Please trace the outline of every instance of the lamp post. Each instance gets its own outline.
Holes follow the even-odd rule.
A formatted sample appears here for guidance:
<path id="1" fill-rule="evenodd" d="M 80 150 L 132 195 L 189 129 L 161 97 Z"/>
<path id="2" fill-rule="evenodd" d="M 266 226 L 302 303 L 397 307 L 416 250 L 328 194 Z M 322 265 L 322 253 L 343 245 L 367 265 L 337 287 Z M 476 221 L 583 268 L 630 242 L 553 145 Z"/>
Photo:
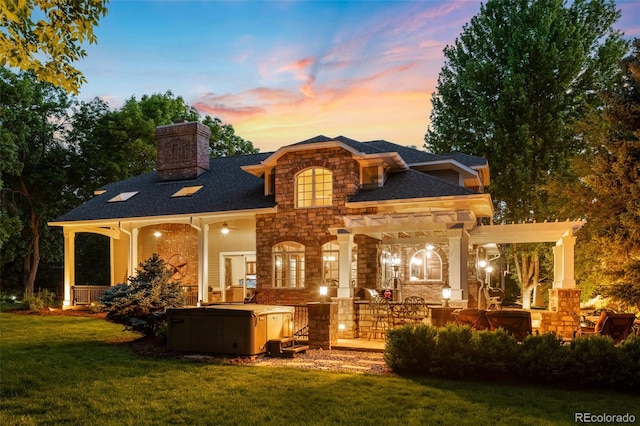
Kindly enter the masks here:
<path id="1" fill-rule="evenodd" d="M 442 297 L 444 301 L 444 307 L 449 307 L 449 301 L 451 298 L 451 288 L 448 282 L 448 281 L 443 285 L 442 290 Z"/>
<path id="2" fill-rule="evenodd" d="M 392 259 L 392 267 L 394 274 L 392 279 L 393 283 L 392 287 L 393 293 L 392 298 L 396 300 L 401 300 L 401 282 L 399 276 L 399 268 L 401 261 L 399 256 L 395 255 Z"/>

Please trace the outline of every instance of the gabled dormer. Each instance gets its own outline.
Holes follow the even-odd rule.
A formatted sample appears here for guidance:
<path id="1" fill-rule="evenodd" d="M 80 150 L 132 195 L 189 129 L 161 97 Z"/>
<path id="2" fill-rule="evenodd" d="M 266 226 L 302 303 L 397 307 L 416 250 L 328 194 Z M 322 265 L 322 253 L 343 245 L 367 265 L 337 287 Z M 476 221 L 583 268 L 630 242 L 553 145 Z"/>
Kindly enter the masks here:
<path id="1" fill-rule="evenodd" d="M 321 135 L 311 139 L 280 148 L 259 164 L 243 166 L 243 170 L 255 176 L 263 178 L 265 183 L 265 195 L 274 195 L 276 191 L 276 169 L 278 160 L 289 153 L 302 154 L 312 151 L 318 151 L 331 148 L 341 148 L 351 154 L 351 158 L 356 161 L 359 167 L 359 188 L 366 188 L 382 187 L 389 173 L 406 170 L 410 167 L 397 152 L 383 152 L 372 146 L 368 146 L 364 143 L 340 136 L 335 138 L 330 138 Z"/>

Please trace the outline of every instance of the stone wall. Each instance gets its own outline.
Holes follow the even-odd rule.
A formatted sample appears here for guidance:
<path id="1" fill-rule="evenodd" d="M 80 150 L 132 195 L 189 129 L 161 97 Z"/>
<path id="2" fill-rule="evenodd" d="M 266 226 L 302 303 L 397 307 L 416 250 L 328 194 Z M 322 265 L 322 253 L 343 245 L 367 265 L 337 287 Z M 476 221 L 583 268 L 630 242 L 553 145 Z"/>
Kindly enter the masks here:
<path id="1" fill-rule="evenodd" d="M 567 339 L 573 338 L 574 333 L 579 327 L 580 303 L 580 289 L 567 289 L 553 288 L 549 290 L 549 311 L 540 311 L 540 333 L 554 333 L 560 337 Z"/>
<path id="2" fill-rule="evenodd" d="M 284 154 L 278 161 L 275 168 L 275 196 L 278 207 L 277 213 L 257 215 L 256 221 L 257 281 L 257 303 L 278 303 L 297 304 L 319 300 L 318 289 L 323 279 L 322 245 L 337 238 L 329 233 L 328 228 L 343 225 L 342 215 L 360 213 L 345 207 L 346 200 L 358 190 L 359 182 L 359 165 L 346 150 L 339 148 L 326 148 L 317 150 Z M 273 275 L 272 246 L 285 241 L 292 241 L 305 245 L 305 276 L 304 289 L 274 288 L 272 281 Z M 322 167 L 333 171 L 333 205 L 329 207 L 295 208 L 295 174 L 310 167 Z"/>
<path id="3" fill-rule="evenodd" d="M 172 277 L 173 280 L 180 281 L 182 285 L 189 286 L 197 286 L 198 282 L 198 231 L 188 225 L 180 224 L 163 224 L 161 227 L 161 236 L 157 238 L 157 254 L 164 260 L 175 268 L 175 273 Z"/>
<path id="4" fill-rule="evenodd" d="M 337 322 L 338 307 L 338 303 L 309 303 L 309 349 L 316 349 L 330 350 L 337 342 L 338 334 L 338 320 Z"/>

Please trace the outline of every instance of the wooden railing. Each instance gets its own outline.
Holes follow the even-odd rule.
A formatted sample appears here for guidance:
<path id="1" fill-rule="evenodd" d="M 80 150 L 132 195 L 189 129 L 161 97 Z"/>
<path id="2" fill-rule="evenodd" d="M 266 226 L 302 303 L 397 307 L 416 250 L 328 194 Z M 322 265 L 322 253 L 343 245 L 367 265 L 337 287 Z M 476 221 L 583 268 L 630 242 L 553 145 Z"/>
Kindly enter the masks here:
<path id="1" fill-rule="evenodd" d="M 73 305 L 90 305 L 94 302 L 98 302 L 101 296 L 111 287 L 109 286 L 83 285 L 71 286 Z"/>
<path id="2" fill-rule="evenodd" d="M 183 292 L 183 293 L 185 300 L 185 305 L 188 306 L 197 306 L 198 302 L 198 287 L 196 286 L 180 286 L 180 288 Z"/>
<path id="3" fill-rule="evenodd" d="M 308 334 L 309 330 L 308 323 L 309 323 L 308 318 L 308 305 L 293 305 L 295 309 L 294 314 L 294 334 L 296 338 L 308 339 Z"/>

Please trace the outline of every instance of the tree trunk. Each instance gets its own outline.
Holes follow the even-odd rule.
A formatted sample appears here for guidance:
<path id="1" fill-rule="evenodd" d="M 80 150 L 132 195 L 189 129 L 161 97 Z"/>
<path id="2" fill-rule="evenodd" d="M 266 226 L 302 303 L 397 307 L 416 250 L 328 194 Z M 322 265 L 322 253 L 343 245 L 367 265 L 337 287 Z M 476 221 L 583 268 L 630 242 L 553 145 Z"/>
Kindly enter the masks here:
<path id="1" fill-rule="evenodd" d="M 35 212 L 31 211 L 31 216 L 30 225 L 32 236 L 32 249 L 31 253 L 27 255 L 28 267 L 28 274 L 26 278 L 25 289 L 25 294 L 29 296 L 34 295 L 34 287 L 40 259 L 39 244 L 40 237 L 39 228 L 40 219 Z"/>
<path id="2" fill-rule="evenodd" d="M 531 291 L 538 285 L 540 272 L 539 263 L 539 257 L 537 253 L 533 254 L 531 257 L 526 253 L 519 254 L 514 244 L 514 263 L 516 267 L 516 275 L 521 288 L 522 296 L 522 309 L 531 309 Z"/>

